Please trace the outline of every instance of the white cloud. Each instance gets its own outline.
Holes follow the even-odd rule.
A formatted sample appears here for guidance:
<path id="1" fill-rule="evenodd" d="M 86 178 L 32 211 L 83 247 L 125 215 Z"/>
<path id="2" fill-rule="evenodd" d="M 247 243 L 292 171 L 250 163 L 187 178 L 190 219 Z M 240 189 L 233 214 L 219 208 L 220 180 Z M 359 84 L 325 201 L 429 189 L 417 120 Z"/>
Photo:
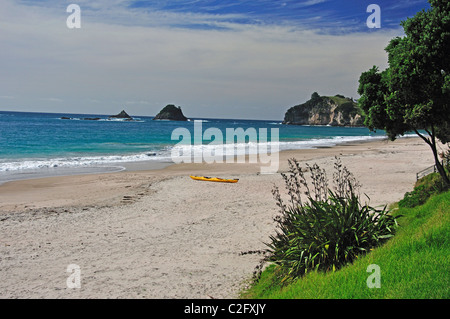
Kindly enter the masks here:
<path id="1" fill-rule="evenodd" d="M 52 103 L 52 112 L 56 104 L 59 111 L 78 113 L 98 113 L 111 114 L 125 105 L 133 115 L 154 115 L 166 104 L 173 103 L 181 106 L 189 117 L 220 117 L 280 119 L 288 107 L 306 100 L 315 90 L 323 95 L 340 93 L 349 96 L 355 96 L 359 75 L 373 65 L 383 66 L 387 60 L 383 48 L 398 31 L 384 31 L 344 35 L 328 35 L 286 26 L 249 25 L 235 24 L 216 19 L 216 24 L 227 28 L 223 30 L 200 30 L 176 28 L 169 25 L 169 20 L 186 21 L 190 18 L 209 23 L 214 19 L 207 15 L 181 14 L 158 12 L 149 13 L 125 10 L 126 1 L 115 1 L 115 5 L 104 8 L 111 1 L 97 1 L 95 7 L 86 1 L 78 1 L 82 11 L 82 29 L 68 29 L 65 24 L 68 12 L 50 6 L 30 9 L 10 1 L 0 3 L 0 41 L 2 48 L 0 52 L 0 86 L 5 96 L 16 96 L 17 105 L 23 110 L 48 111 L 48 101 L 40 100 L 44 96 L 58 96 Z M 125 23 L 131 19 L 142 22 L 135 26 Z M 94 10 L 102 10 L 97 15 L 100 19 L 95 19 Z M 117 21 L 110 21 L 111 17 L 117 17 Z M 144 24 L 146 18 L 153 21 Z"/>
<path id="2" fill-rule="evenodd" d="M 301 5 L 307 7 L 305 6 L 310 6 L 326 2 L 327 1 L 329 0 L 309 0 L 303 3 L 301 3 Z"/>

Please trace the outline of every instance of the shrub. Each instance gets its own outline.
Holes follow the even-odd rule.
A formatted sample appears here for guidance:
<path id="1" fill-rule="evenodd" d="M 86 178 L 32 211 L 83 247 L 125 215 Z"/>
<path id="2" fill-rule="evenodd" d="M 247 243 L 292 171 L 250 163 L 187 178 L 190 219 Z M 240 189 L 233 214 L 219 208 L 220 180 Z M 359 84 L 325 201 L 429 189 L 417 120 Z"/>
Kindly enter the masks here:
<path id="1" fill-rule="evenodd" d="M 426 185 L 419 185 L 421 186 L 416 186 L 412 192 L 406 192 L 403 199 L 399 201 L 398 206 L 401 208 L 411 208 L 424 204 L 426 201 L 433 193 Z"/>
<path id="2" fill-rule="evenodd" d="M 276 235 L 270 237 L 271 241 L 268 245 L 270 254 L 268 259 L 281 267 L 284 275 L 284 280 L 296 278 L 312 270 L 326 271 L 338 269 L 393 236 L 397 225 L 396 218 L 392 217 L 386 209 L 377 210 L 367 205 L 361 205 L 357 190 L 360 186 L 351 173 L 341 163 L 336 157 L 335 170 L 333 177 L 335 186 L 333 191 L 329 189 L 325 171 L 316 166 L 307 166 L 306 171 L 310 172 L 312 182 L 308 183 L 303 170 L 295 159 L 289 160 L 289 174 L 282 174 L 290 200 L 287 205 L 283 202 L 278 188 L 274 188 L 273 193 L 281 213 L 275 220 L 278 227 Z"/>
<path id="3" fill-rule="evenodd" d="M 448 189 L 439 173 L 433 173 L 419 179 L 416 183 L 413 191 L 405 193 L 404 198 L 400 200 L 398 204 L 400 208 L 412 208 L 417 206 L 422 205 L 433 195 L 441 193 Z M 446 169 L 448 172 L 448 165 Z"/>
<path id="4" fill-rule="evenodd" d="M 447 169 L 447 171 L 450 167 L 450 145 L 449 143 L 447 151 L 443 151 L 440 155 L 443 161 L 444 165 Z"/>

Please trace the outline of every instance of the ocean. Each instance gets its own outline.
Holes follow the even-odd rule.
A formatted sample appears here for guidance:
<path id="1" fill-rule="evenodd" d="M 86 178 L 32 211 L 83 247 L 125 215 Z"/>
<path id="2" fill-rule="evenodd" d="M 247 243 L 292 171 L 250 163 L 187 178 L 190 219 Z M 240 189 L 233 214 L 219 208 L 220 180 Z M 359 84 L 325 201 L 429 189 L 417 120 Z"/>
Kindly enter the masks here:
<path id="1" fill-rule="evenodd" d="M 183 144 L 194 149 L 199 147 L 203 149 L 225 143 L 227 129 L 242 130 L 255 129 L 259 134 L 261 129 L 267 129 L 267 139 L 271 141 L 271 129 L 278 129 L 279 137 L 276 142 L 279 150 L 308 149 L 320 147 L 328 147 L 344 143 L 385 138 L 385 131 L 371 132 L 366 128 L 317 126 L 294 126 L 282 125 L 281 121 L 218 119 L 192 119 L 187 122 L 165 121 L 152 121 L 153 117 L 133 116 L 134 121 L 110 120 L 107 115 L 89 114 L 69 114 L 14 112 L 0 111 L 0 183 L 11 180 L 48 176 L 120 171 L 132 163 L 143 169 L 158 168 L 173 162 L 171 155 L 175 148 Z M 215 136 L 214 143 L 212 138 L 203 140 L 201 145 L 194 145 L 195 127 L 197 122 L 197 129 L 201 123 L 202 132 L 207 132 L 210 128 L 223 132 L 223 142 Z M 180 130 L 191 133 L 192 140 L 183 139 L 179 136 L 172 138 L 172 134 Z M 240 143 L 248 146 L 253 142 L 248 139 L 244 142 L 235 140 Z M 100 118 L 100 120 L 83 120 L 86 118 Z M 250 152 L 249 146 L 244 152 Z M 261 134 L 257 136 L 259 143 Z"/>

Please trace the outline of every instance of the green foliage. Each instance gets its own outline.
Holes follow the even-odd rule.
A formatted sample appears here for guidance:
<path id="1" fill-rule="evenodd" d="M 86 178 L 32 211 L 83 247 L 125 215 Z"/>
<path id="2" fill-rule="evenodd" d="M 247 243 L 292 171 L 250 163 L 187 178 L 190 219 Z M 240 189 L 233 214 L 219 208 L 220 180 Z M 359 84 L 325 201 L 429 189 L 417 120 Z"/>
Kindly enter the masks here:
<path id="1" fill-rule="evenodd" d="M 424 204 L 429 197 L 431 197 L 431 195 L 435 193 L 434 190 L 431 190 L 424 185 L 420 185 L 422 186 L 415 187 L 413 191 L 411 192 L 406 193 L 403 199 L 399 201 L 398 206 L 402 208 L 404 207 L 411 208 Z"/>
<path id="2" fill-rule="evenodd" d="M 446 169 L 447 169 L 447 172 L 450 172 L 450 145 L 448 145 L 448 147 L 447 151 L 441 153 L 442 160 Z"/>
<path id="3" fill-rule="evenodd" d="M 268 244 L 271 254 L 269 260 L 280 266 L 284 275 L 284 279 L 294 279 L 313 270 L 334 271 L 355 260 L 358 256 L 367 252 L 393 236 L 397 225 L 396 218 L 392 217 L 386 209 L 377 210 L 367 205 L 361 205 L 359 195 L 355 194 L 359 185 L 350 172 L 337 159 L 333 178 L 335 186 L 333 191 L 329 189 L 325 171 L 320 169 L 317 165 L 307 168 L 311 175 L 311 186 L 307 181 L 302 169 L 295 159 L 289 161 L 290 170 L 288 175 L 282 173 L 291 202 L 285 205 L 277 188 L 272 191 L 282 214 L 276 220 L 279 227 L 276 235 L 270 237 L 272 243 Z M 306 196 L 306 200 L 302 200 L 302 195 Z"/>
<path id="4" fill-rule="evenodd" d="M 314 271 L 288 284 L 281 282 L 280 278 L 281 268 L 275 264 L 266 268 L 258 281 L 242 294 L 242 298 L 285 299 L 293 298 L 300 299 L 391 299 L 450 299 L 450 277 L 447 272 L 450 267 L 450 191 L 438 195 L 434 195 L 423 205 L 412 208 L 401 208 L 395 212 L 396 216 L 403 215 L 401 224 L 395 236 L 385 244 L 362 256 L 349 265 L 336 272 L 322 272 Z M 366 282 L 368 278 L 367 267 L 372 264 L 379 265 L 381 270 L 381 289 L 368 289 Z"/>
<path id="5" fill-rule="evenodd" d="M 339 106 L 346 103 L 351 103 L 357 110 L 357 105 L 353 100 L 342 95 L 336 94 L 338 95 L 325 97 L 331 100 Z"/>
<path id="6" fill-rule="evenodd" d="M 401 207 L 412 208 L 423 204 L 433 195 L 441 193 L 448 189 L 441 177 L 438 173 L 432 173 L 420 179 L 416 184 L 413 191 L 406 193 L 403 199 L 399 201 L 398 206 Z"/>
<path id="7" fill-rule="evenodd" d="M 372 130 L 379 129 L 385 130 L 392 141 L 398 136 L 414 130 L 432 149 L 437 167 L 446 184 L 450 184 L 449 178 L 445 175 L 437 157 L 436 138 L 445 144 L 450 141 L 450 54 L 450 2 L 441 0 L 429 0 L 431 6 L 430 10 L 418 12 L 415 16 L 402 22 L 405 36 L 392 39 L 386 49 L 389 67 L 381 73 L 376 66 L 360 75 L 358 91 L 361 97 L 357 103 L 366 116 L 365 124 Z M 428 137 L 418 132 L 423 129 L 427 132 Z"/>

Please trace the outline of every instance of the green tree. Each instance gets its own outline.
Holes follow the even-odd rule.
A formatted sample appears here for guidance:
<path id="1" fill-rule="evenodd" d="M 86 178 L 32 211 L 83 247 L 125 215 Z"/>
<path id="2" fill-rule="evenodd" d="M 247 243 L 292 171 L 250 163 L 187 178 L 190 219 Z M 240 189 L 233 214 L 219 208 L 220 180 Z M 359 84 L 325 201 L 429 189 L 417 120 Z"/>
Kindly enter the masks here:
<path id="1" fill-rule="evenodd" d="M 450 181 L 439 159 L 436 141 L 440 140 L 444 145 L 450 141 L 450 2 L 446 0 L 429 0 L 431 8 L 419 12 L 413 17 L 401 23 L 406 36 L 393 38 L 385 49 L 388 54 L 389 67 L 382 72 L 375 66 L 360 76 L 358 92 L 361 96 L 358 102 L 359 107 L 363 110 L 366 116 L 365 124 L 371 129 L 384 129 L 392 141 L 398 136 L 413 131 L 431 147 L 434 157 L 436 166 L 446 185 L 450 186 Z M 423 129 L 427 134 L 420 133 Z"/>

